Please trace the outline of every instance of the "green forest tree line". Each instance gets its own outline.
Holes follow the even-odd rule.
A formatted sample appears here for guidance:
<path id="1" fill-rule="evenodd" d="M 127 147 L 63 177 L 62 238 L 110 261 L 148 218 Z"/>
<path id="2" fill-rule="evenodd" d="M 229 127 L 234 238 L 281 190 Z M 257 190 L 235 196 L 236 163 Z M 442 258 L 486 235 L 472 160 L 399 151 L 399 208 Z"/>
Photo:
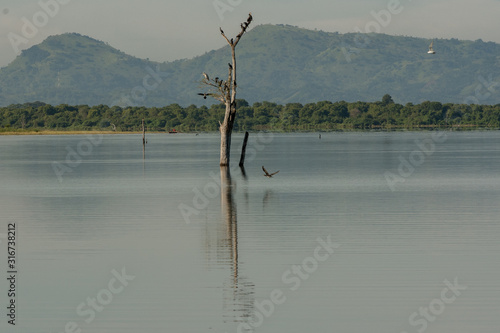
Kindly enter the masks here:
<path id="1" fill-rule="evenodd" d="M 237 115 L 234 127 L 235 131 L 256 130 L 290 131 L 307 130 L 374 129 L 410 129 L 432 127 L 445 127 L 500 128 L 500 104 L 492 105 L 445 104 L 427 101 L 415 105 L 410 103 L 405 105 L 394 103 L 390 95 L 385 95 L 380 102 L 336 102 L 324 101 L 306 104 L 292 103 L 284 105 L 268 102 L 260 102 L 250 105 L 244 100 L 237 100 Z M 175 104 L 162 107 L 125 107 L 100 105 L 94 106 L 82 105 L 72 106 L 64 104 L 55 106 L 39 102 L 7 106 L 0 108 L 0 131 L 45 130 L 104 130 L 126 132 L 140 130 L 143 118 L 148 131 L 168 131 L 175 129 L 180 132 L 205 131 L 217 131 L 224 114 L 225 109 L 223 104 L 215 104 L 209 107 L 192 105 L 185 107 Z"/>

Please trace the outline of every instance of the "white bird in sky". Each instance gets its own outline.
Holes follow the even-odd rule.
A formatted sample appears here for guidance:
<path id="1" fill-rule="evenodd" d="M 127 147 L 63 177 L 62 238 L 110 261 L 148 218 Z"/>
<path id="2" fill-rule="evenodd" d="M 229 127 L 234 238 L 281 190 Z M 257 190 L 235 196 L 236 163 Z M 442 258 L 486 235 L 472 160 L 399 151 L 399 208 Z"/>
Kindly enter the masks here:
<path id="1" fill-rule="evenodd" d="M 429 46 L 429 51 L 427 53 L 431 54 L 435 54 L 436 53 L 433 49 L 433 40 Z"/>

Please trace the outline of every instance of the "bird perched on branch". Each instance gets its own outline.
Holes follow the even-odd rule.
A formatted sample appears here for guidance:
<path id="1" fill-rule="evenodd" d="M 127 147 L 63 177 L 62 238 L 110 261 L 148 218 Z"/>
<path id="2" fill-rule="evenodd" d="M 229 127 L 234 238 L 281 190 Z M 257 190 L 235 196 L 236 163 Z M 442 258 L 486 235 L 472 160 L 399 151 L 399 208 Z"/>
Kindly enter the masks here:
<path id="1" fill-rule="evenodd" d="M 224 32 L 220 26 L 220 30 L 221 34 L 224 34 Z"/>
<path id="2" fill-rule="evenodd" d="M 253 18 L 251 14 L 251 11 L 249 14 L 248 20 L 247 20 L 249 24 L 253 19 Z"/>
<path id="3" fill-rule="evenodd" d="M 231 71 L 233 67 L 232 66 L 229 62 L 228 64 L 229 68 Z"/>
<path id="4" fill-rule="evenodd" d="M 202 74 L 207 81 L 209 80 L 209 76 L 204 72 Z"/>
<path id="5" fill-rule="evenodd" d="M 279 170 L 275 172 L 270 174 L 264 167 L 263 165 L 262 168 L 262 169 L 264 172 L 265 173 L 264 176 L 270 178 L 274 175 L 280 172 L 279 171 Z"/>

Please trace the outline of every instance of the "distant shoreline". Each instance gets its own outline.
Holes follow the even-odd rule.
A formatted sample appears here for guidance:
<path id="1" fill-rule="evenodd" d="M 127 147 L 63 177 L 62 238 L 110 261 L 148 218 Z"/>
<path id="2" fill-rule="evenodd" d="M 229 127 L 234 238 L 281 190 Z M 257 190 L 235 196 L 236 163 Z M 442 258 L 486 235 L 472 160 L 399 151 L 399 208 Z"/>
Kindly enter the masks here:
<path id="1" fill-rule="evenodd" d="M 6 131 L 4 132 L 0 131 L 0 135 L 10 136 L 21 135 L 75 135 L 98 134 L 140 134 L 143 132 L 128 132 L 106 131 L 96 131 L 92 130 L 86 131 L 81 130 L 79 131 L 71 131 L 49 130 L 41 130 L 37 131 L 33 130 L 26 130 L 24 131 Z M 151 133 L 153 132 L 148 132 Z"/>
<path id="2" fill-rule="evenodd" d="M 293 130 L 284 131 L 284 130 L 263 129 L 257 130 L 250 130 L 247 132 L 262 132 L 260 131 L 279 133 L 316 133 L 339 132 L 400 132 L 402 131 L 413 132 L 441 130 L 462 131 L 481 131 L 500 130 L 499 128 L 493 127 L 481 127 L 473 125 L 455 125 L 446 127 L 427 125 L 422 125 L 409 128 L 407 127 L 396 127 L 386 128 L 376 127 L 361 129 L 357 128 L 329 129 Z M 58 130 L 26 130 L 4 131 L 0 131 L 0 136 L 7 136 L 42 135 L 77 135 L 100 134 L 112 135 L 135 134 L 142 134 L 142 131 L 120 131 L 70 130 L 66 131 Z M 218 133 L 218 131 L 192 131 L 171 133 L 164 131 L 147 131 L 146 134 L 187 134 L 210 133 Z M 243 133 L 246 131 L 233 131 L 233 133 Z"/>

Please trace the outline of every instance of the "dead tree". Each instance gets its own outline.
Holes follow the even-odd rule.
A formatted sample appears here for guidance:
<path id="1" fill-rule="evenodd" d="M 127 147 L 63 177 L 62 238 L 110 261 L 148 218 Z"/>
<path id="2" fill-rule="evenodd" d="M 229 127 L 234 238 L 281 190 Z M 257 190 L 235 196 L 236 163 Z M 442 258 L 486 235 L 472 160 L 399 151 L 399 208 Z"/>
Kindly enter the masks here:
<path id="1" fill-rule="evenodd" d="M 236 90 L 237 86 L 236 77 L 236 57 L 235 50 L 236 46 L 252 21 L 253 18 L 250 12 L 246 22 L 241 24 L 241 32 L 234 38 L 229 39 L 220 27 L 220 32 L 231 48 L 232 63 L 228 63 L 228 76 L 227 81 L 222 80 L 217 77 L 212 80 L 205 72 L 203 75 L 202 83 L 209 87 L 209 91 L 204 93 L 199 93 L 205 98 L 209 95 L 225 104 L 225 112 L 224 119 L 219 128 L 221 135 L 220 162 L 220 166 L 229 166 L 230 158 L 231 136 L 236 114 Z"/>

